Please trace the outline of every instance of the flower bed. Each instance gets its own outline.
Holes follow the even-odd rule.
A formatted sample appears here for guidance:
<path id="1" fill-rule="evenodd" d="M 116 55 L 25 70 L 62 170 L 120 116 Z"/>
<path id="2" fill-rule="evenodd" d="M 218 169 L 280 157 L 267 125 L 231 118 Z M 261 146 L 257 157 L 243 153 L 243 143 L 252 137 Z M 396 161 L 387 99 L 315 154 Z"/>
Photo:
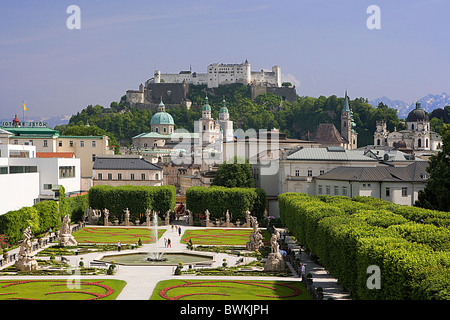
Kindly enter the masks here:
<path id="1" fill-rule="evenodd" d="M 125 284 L 123 281 L 113 280 L 107 280 L 108 284 L 103 283 L 106 280 L 97 280 L 93 281 L 85 280 L 79 280 L 79 282 L 74 284 L 81 286 L 79 289 L 68 285 L 68 281 L 72 281 L 69 279 L 67 280 L 10 280 L 0 281 L 0 299 L 29 300 L 48 300 L 51 295 L 59 295 L 54 298 L 59 300 L 63 300 L 67 299 L 72 300 L 89 300 L 106 299 L 114 298 L 112 294 L 116 293 L 115 296 L 119 293 Z M 55 287 L 57 286 L 66 287 L 66 290 L 50 290 L 51 287 Z M 14 291 L 8 292 L 8 288 L 14 287 Z M 86 299 L 85 295 L 90 296 L 94 296 Z"/>
<path id="2" fill-rule="evenodd" d="M 157 292 L 159 297 L 166 300 L 195 299 L 197 295 L 202 297 L 198 299 L 218 299 L 213 296 L 221 296 L 220 300 L 225 298 L 238 300 L 245 299 L 309 299 L 310 297 L 305 290 L 300 289 L 304 285 L 299 282 L 262 281 L 226 280 L 176 280 L 175 284 L 164 286 L 164 283 L 173 283 L 174 279 L 168 282 L 163 280 L 162 285 L 158 285 L 152 298 L 156 298 L 155 293 Z M 217 290 L 209 290 L 212 288 L 217 288 Z"/>

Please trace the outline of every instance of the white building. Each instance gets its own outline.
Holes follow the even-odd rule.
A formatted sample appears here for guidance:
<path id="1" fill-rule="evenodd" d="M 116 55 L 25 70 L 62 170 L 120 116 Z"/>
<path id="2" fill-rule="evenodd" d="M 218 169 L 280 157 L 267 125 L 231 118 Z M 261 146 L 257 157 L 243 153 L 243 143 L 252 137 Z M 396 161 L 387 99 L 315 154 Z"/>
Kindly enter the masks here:
<path id="1" fill-rule="evenodd" d="M 417 161 L 405 167 L 391 167 L 387 166 L 381 167 L 338 167 L 316 178 L 315 188 L 315 194 L 319 195 L 346 196 L 350 197 L 359 196 L 365 196 L 377 198 L 402 205 L 413 205 L 418 198 L 419 191 L 423 190 L 428 179 L 428 174 L 426 171 L 428 164 L 426 161 Z"/>
<path id="2" fill-rule="evenodd" d="M 405 130 L 390 132 L 387 129 L 385 121 L 377 121 L 376 126 L 376 130 L 374 134 L 374 145 L 379 146 L 388 146 L 403 149 L 410 149 L 416 151 L 436 151 L 442 148 L 442 138 L 438 133 L 431 131 L 429 117 L 427 113 L 422 109 L 419 100 L 416 104 L 416 108 L 409 113 L 406 119 L 407 128 Z"/>
<path id="3" fill-rule="evenodd" d="M 0 214 L 19 209 L 25 206 L 31 206 L 37 202 L 44 200 L 53 200 L 56 194 L 51 190 L 56 186 L 64 186 L 66 193 L 76 193 L 80 191 L 80 159 L 72 158 L 36 158 L 36 146 L 26 145 L 22 145 L 0 144 Z"/>
<path id="4" fill-rule="evenodd" d="M 259 84 L 269 86 L 281 87 L 281 70 L 279 66 L 273 66 L 271 71 L 266 71 L 262 70 L 257 72 L 251 70 L 250 64 L 247 60 L 243 63 L 239 64 L 230 64 L 216 63 L 210 64 L 207 68 L 207 73 L 201 74 L 191 71 L 182 71 L 177 74 L 170 74 L 166 73 L 162 74 L 160 70 L 155 70 L 154 77 L 147 81 L 147 85 L 150 83 L 187 83 L 195 85 L 206 84 L 210 88 L 214 88 L 220 85 L 224 85 L 236 83 L 241 83 L 246 85 L 251 84 Z"/>

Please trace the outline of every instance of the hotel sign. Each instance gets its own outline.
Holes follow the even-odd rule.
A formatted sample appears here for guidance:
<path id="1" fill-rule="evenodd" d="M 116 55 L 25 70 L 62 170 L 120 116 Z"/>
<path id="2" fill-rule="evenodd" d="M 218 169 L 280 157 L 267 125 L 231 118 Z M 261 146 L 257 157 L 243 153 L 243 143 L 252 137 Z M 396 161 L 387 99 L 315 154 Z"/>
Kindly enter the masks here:
<path id="1" fill-rule="evenodd" d="M 27 128 L 32 127 L 47 127 L 47 122 L 21 122 L 16 125 L 15 123 L 11 122 L 0 122 L 0 127 L 8 128 L 23 127 Z"/>

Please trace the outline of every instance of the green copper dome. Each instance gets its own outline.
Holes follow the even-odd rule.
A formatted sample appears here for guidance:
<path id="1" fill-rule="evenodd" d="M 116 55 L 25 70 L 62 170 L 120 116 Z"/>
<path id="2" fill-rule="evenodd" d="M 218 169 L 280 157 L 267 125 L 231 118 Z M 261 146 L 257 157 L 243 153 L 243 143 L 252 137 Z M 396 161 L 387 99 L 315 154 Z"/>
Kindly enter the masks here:
<path id="1" fill-rule="evenodd" d="M 172 116 L 169 113 L 165 112 L 159 112 L 155 114 L 154 114 L 151 120 L 151 124 L 163 124 L 174 125 L 174 121 Z"/>
<path id="2" fill-rule="evenodd" d="M 202 111 L 207 111 L 211 112 L 211 108 L 208 102 L 208 96 L 206 96 L 205 101 L 205 103 L 202 108 Z"/>
<path id="3" fill-rule="evenodd" d="M 220 113 L 229 113 L 228 108 L 226 106 L 226 102 L 224 98 L 222 105 L 223 105 L 219 112 Z"/>

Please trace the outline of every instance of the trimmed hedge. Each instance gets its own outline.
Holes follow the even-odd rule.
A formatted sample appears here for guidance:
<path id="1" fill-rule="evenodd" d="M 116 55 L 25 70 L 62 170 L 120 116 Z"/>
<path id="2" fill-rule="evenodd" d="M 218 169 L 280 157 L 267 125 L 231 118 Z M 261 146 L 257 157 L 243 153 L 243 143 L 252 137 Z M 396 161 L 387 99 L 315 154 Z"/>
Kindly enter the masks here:
<path id="1" fill-rule="evenodd" d="M 53 201 L 44 201 L 34 205 L 31 207 L 24 207 L 18 210 L 10 211 L 0 216 L 0 234 L 7 234 L 11 244 L 14 244 L 23 238 L 23 232 L 29 225 L 33 234 L 37 235 L 46 232 L 51 227 L 53 228 L 61 226 L 61 222 L 57 203 Z"/>
<path id="2" fill-rule="evenodd" d="M 281 219 L 299 241 L 313 253 L 330 273 L 338 279 L 341 285 L 350 290 L 354 299 L 382 299 L 391 300 L 400 299 L 404 300 L 415 299 L 450 299 L 450 232 L 448 228 L 435 225 L 438 218 L 440 226 L 450 219 L 449 213 L 396 205 L 375 199 L 358 197 L 353 199 L 342 197 L 320 196 L 308 196 L 304 194 L 286 193 L 278 196 Z M 367 284 L 369 276 L 366 269 L 372 265 L 378 266 L 381 271 L 381 289 L 368 289 Z"/>
<path id="3" fill-rule="evenodd" d="M 147 209 L 158 211 L 163 213 L 174 208 L 176 201 L 176 191 L 175 187 L 171 185 L 163 186 L 130 186 L 132 185 L 114 187 L 110 186 L 100 185 L 90 188 L 88 194 L 89 206 L 95 209 L 102 209 L 107 208 L 110 212 L 110 216 L 119 218 L 123 217 L 125 208 L 128 208 L 131 216 L 137 217 L 137 215 L 145 213 Z"/>
<path id="4" fill-rule="evenodd" d="M 191 187 L 186 190 L 186 208 L 190 210 L 195 214 L 203 214 L 208 208 L 211 218 L 223 218 L 228 209 L 232 219 L 239 219 L 244 218 L 247 210 L 253 213 L 259 218 L 263 216 L 266 203 L 266 195 L 264 190 L 256 188 L 229 188 L 218 186 L 214 186 L 210 187 Z"/>

